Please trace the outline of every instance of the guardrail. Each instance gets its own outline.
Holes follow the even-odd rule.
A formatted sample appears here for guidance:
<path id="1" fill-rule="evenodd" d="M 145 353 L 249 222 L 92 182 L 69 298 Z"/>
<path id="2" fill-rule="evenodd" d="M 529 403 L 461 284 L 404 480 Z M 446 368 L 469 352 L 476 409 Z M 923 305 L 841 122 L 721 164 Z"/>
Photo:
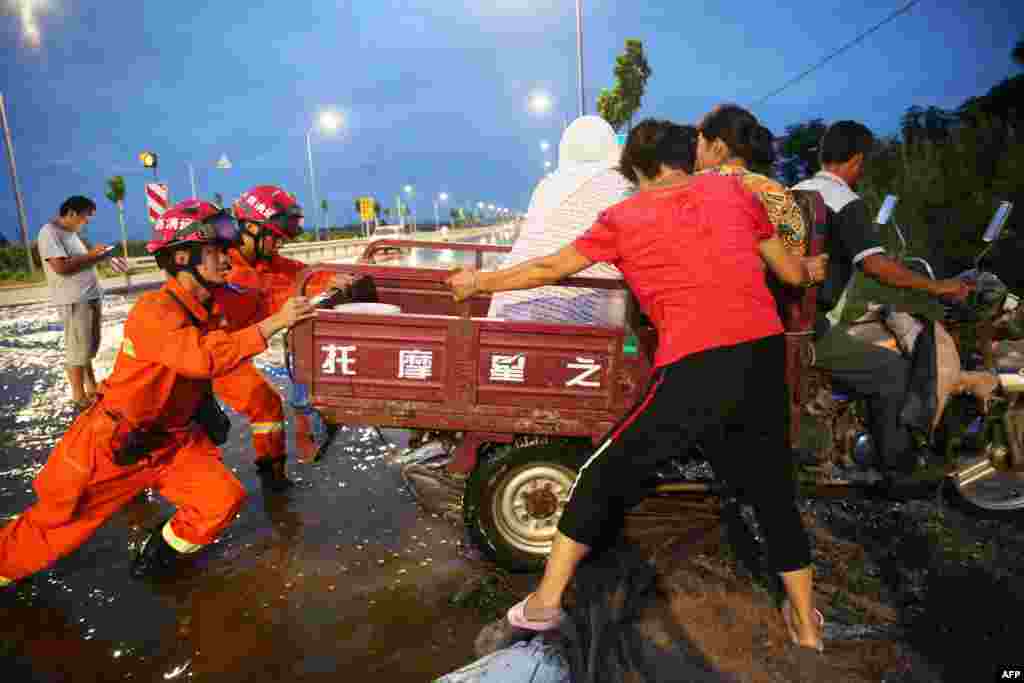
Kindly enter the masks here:
<path id="1" fill-rule="evenodd" d="M 306 263 L 360 256 L 368 245 L 380 239 L 394 239 L 396 235 L 390 234 L 386 237 L 350 238 L 316 242 L 302 242 L 283 245 L 279 251 L 282 255 Z M 472 237 L 506 228 L 515 229 L 514 224 L 500 225 L 482 226 L 451 231 L 448 240 L 457 235 L 459 238 Z M 156 268 L 155 258 L 151 256 L 128 258 L 130 275 L 147 269 Z M 427 232 L 408 234 L 407 239 L 433 241 L 441 237 L 440 231 Z"/>
<path id="2" fill-rule="evenodd" d="M 313 242 L 284 245 L 281 250 L 285 255 L 305 263 L 311 263 L 348 258 L 357 259 L 369 244 L 384 239 L 394 238 L 394 234 L 380 237 L 343 239 L 320 242 Z M 164 279 L 163 274 L 156 270 L 155 259 L 151 257 L 130 257 L 128 273 L 102 279 L 101 284 L 106 294 L 129 295 L 160 287 Z M 0 288 L 0 307 L 42 303 L 50 301 L 46 282 Z M 505 230 L 517 231 L 518 227 L 515 223 L 451 230 L 445 237 L 439 231 L 423 232 L 407 236 L 418 241 L 454 241 Z"/>

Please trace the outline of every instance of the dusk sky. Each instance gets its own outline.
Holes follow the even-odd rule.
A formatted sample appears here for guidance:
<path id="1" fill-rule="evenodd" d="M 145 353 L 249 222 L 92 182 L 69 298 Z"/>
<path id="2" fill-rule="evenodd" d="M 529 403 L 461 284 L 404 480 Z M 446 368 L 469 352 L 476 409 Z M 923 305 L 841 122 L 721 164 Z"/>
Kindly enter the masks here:
<path id="1" fill-rule="evenodd" d="M 319 196 L 328 198 L 334 223 L 353 222 L 352 199 L 365 193 L 390 206 L 405 183 L 415 186 L 418 220 L 433 220 L 432 198 L 444 190 L 452 198 L 444 209 L 482 201 L 523 211 L 544 167 L 540 140 L 551 141 L 553 160 L 563 117 L 576 117 L 576 25 L 574 0 L 394 0 L 251 2 L 4 0 L 0 24 L 0 90 L 6 98 L 31 239 L 69 194 L 87 194 L 100 206 L 88 236 L 106 242 L 120 235 L 115 210 L 103 195 L 106 178 L 119 173 L 126 178 L 129 238 L 148 238 L 143 185 L 151 176 L 136 159 L 141 150 L 156 151 L 173 202 L 191 196 L 187 162 L 195 164 L 200 197 L 219 192 L 229 201 L 254 183 L 278 184 L 297 194 L 311 216 L 304 135 L 323 106 L 337 106 L 348 120 L 344 135 L 312 137 Z M 691 123 L 718 101 L 751 104 L 905 4 L 905 0 L 736 2 L 583 0 L 584 62 L 587 113 L 593 113 L 599 88 L 612 85 L 613 62 L 627 38 L 642 39 L 653 72 L 639 117 L 658 116 Z M 787 125 L 812 118 L 862 120 L 879 134 L 897 133 L 900 116 L 909 105 L 953 107 L 1019 71 L 1009 54 L 1024 32 L 1024 1 L 955 2 L 924 0 L 810 76 L 753 110 L 776 135 Z M 0 234 L 13 241 L 19 238 L 15 201 L 5 160 L 0 177 Z M 36 5 L 40 47 L 28 46 L 18 5 Z M 556 102 L 554 112 L 538 117 L 526 107 L 530 92 L 548 90 Z M 213 167 L 223 153 L 233 162 L 231 171 Z"/>

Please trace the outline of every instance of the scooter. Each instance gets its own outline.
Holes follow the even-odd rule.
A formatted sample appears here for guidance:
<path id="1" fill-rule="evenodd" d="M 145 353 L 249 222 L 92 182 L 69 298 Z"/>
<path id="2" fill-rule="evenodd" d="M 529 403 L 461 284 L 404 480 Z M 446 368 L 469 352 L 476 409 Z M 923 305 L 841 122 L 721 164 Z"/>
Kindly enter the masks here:
<path id="1" fill-rule="evenodd" d="M 992 356 L 997 321 L 1011 315 L 1020 304 L 995 274 L 983 269 L 983 259 L 998 242 L 1013 205 L 1003 201 L 982 236 L 984 245 L 972 268 L 956 275 L 975 287 L 965 302 L 946 305 L 942 321 L 934 323 L 877 305 L 869 305 L 869 312 L 853 323 L 850 334 L 909 355 L 913 353 L 915 340 L 926 324 L 934 324 L 937 363 L 936 414 L 929 429 L 920 435 L 924 452 L 932 455 L 920 463 L 918 476 L 923 483 L 934 480 L 967 510 L 989 514 L 1017 513 L 1024 509 L 1024 442 L 1022 438 L 1024 371 L 1011 358 L 1001 359 Z M 860 405 L 843 394 L 818 390 L 807 411 L 824 419 L 831 447 L 817 452 L 824 472 L 837 465 L 861 479 L 876 464 L 873 443 L 860 418 Z M 907 242 L 897 222 L 892 221 L 900 246 L 899 259 L 910 268 L 935 280 L 934 268 L 923 258 L 906 256 Z M 883 225 L 891 215 L 897 198 L 888 196 L 876 221 Z"/>

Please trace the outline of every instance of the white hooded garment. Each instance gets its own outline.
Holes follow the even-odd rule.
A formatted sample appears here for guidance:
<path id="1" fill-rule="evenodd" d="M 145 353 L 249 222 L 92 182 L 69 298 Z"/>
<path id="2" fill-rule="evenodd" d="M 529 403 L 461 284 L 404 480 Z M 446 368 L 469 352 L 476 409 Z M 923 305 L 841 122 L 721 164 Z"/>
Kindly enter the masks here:
<path id="1" fill-rule="evenodd" d="M 521 233 L 501 266 L 507 268 L 531 259 L 552 254 L 571 243 L 592 225 L 600 212 L 628 197 L 633 187 L 616 169 L 619 162 L 620 150 L 614 131 L 608 123 L 596 116 L 584 116 L 575 120 L 565 131 L 559 145 L 559 166 L 553 174 L 541 180 L 533 193 Z M 620 291 L 545 286 L 533 289 L 494 293 L 488 316 L 514 320 L 618 326 L 624 323 L 625 293 Z M 576 276 L 621 279 L 621 272 L 608 264 L 594 264 Z"/>

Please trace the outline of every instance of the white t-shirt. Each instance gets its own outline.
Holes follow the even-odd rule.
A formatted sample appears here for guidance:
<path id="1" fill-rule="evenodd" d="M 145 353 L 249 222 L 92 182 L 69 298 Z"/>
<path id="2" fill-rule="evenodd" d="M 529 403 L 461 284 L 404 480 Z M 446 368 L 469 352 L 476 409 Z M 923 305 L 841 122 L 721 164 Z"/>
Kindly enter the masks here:
<path id="1" fill-rule="evenodd" d="M 62 275 L 54 271 L 47 259 L 61 257 L 70 257 L 84 255 L 89 252 L 77 233 L 65 229 L 53 222 L 46 224 L 40 229 L 37 239 L 37 245 L 40 257 L 43 262 L 52 302 L 57 305 L 66 305 L 100 299 L 102 294 L 95 266 L 90 266 L 70 275 Z"/>

